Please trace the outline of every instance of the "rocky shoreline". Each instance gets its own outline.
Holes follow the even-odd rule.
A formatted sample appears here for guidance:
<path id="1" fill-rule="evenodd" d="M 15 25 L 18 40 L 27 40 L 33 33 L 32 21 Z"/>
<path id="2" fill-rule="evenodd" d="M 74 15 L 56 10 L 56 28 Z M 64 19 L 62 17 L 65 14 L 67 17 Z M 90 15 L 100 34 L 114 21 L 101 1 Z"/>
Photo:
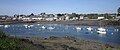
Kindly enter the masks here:
<path id="1" fill-rule="evenodd" d="M 52 36 L 48 38 L 40 37 L 30 37 L 18 36 L 17 38 L 21 40 L 22 42 L 23 40 L 23 45 L 29 47 L 32 47 L 28 45 L 31 44 L 32 45 L 36 48 L 31 48 L 33 49 L 30 48 L 30 50 L 108 50 L 108 49 L 113 50 L 119 50 L 120 48 L 120 46 L 111 46 L 111 45 L 98 42 L 85 40 L 81 39 L 78 39 L 74 37 L 68 36 L 62 37 L 58 37 Z"/>

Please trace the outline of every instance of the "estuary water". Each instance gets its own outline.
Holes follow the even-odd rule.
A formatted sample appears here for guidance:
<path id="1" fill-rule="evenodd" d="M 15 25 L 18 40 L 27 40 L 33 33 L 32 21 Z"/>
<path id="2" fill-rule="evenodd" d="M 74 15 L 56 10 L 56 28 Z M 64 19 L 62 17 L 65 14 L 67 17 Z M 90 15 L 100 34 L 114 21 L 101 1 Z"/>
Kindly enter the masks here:
<path id="1" fill-rule="evenodd" d="M 28 36 L 41 37 L 45 37 L 56 36 L 61 37 L 68 36 L 72 36 L 77 38 L 81 38 L 85 39 L 98 41 L 108 43 L 119 44 L 120 46 L 120 28 L 114 27 L 101 27 L 105 29 L 106 34 L 102 34 L 97 32 L 100 27 L 96 26 L 77 26 L 71 25 L 57 24 L 12 24 L 10 25 L 0 25 L 0 30 L 1 30 L 10 35 L 23 36 Z M 92 30 L 88 30 L 87 28 L 92 28 Z"/>

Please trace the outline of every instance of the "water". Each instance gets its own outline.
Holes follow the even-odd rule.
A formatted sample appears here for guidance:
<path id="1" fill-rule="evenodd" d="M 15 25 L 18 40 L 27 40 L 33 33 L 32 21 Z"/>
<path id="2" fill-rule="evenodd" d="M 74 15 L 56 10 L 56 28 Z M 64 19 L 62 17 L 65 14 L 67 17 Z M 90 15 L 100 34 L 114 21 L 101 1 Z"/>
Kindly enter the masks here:
<path id="1" fill-rule="evenodd" d="M 66 36 L 73 36 L 74 37 L 87 39 L 92 40 L 103 42 L 108 43 L 120 44 L 120 28 L 110 27 L 103 27 L 105 28 L 107 33 L 105 34 L 98 34 L 98 32 L 97 32 L 99 27 L 95 26 L 79 26 L 69 25 L 55 24 L 31 24 L 33 25 L 27 24 L 14 24 L 10 25 L 0 25 L 0 29 L 4 31 L 6 33 L 10 35 L 26 36 L 29 36 L 42 37 L 57 36 L 61 37 Z M 90 31 L 85 28 L 88 28 L 89 27 L 93 28 L 93 31 Z M 76 27 L 80 27 L 81 29 L 82 30 L 77 30 Z"/>

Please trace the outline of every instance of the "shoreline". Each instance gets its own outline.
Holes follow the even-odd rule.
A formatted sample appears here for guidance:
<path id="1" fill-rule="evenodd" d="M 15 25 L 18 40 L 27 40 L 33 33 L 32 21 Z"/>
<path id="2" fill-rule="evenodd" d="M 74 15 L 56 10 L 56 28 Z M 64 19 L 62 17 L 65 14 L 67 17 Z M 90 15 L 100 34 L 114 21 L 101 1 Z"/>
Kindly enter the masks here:
<path id="1" fill-rule="evenodd" d="M 12 36 L 19 39 L 20 39 L 24 41 L 25 40 L 26 41 L 27 39 L 27 42 L 32 42 L 32 44 L 37 45 L 41 44 L 49 50 L 50 48 L 50 47 L 54 50 L 60 49 L 59 50 L 64 48 L 65 50 L 66 48 L 62 47 L 63 46 L 67 46 L 67 48 L 68 49 L 73 48 L 73 49 L 77 49 L 80 50 L 78 49 L 83 50 L 103 50 L 107 48 L 111 48 L 113 50 L 115 49 L 116 50 L 120 48 L 120 45 L 113 45 L 115 46 L 108 44 L 97 41 L 85 39 L 80 38 L 80 39 L 77 38 L 76 40 L 76 37 L 69 37 L 71 36 L 65 37 L 60 37 L 52 36 L 47 38 L 43 37 L 33 37 L 19 36 Z M 99 26 L 98 23 L 99 25 L 99 21 L 43 21 L 41 22 L 36 22 L 30 23 L 30 22 L 16 23 L 13 22 L 12 24 L 25 24 L 23 23 L 28 24 L 35 24 L 33 23 L 40 24 L 59 24 L 72 25 L 76 25 L 80 26 L 78 25 L 83 26 L 81 25 L 86 26 L 86 25 L 89 26 Z M 105 26 L 104 23 L 103 26 Z M 5 23 L 8 24 L 10 23 Z M 103 22 L 105 22 L 104 20 Z M 89 24 L 86 24 L 87 23 Z M 87 47 L 89 48 L 86 48 Z"/>
<path id="2" fill-rule="evenodd" d="M 9 35 L 12 37 L 24 38 L 22 39 L 27 38 L 47 38 L 52 37 L 56 37 L 60 38 L 67 37 L 73 38 L 79 40 L 83 40 L 88 41 L 101 43 L 106 44 L 108 44 L 112 46 L 120 46 L 120 44 L 114 43 L 107 42 L 109 43 L 105 42 L 99 41 L 91 39 L 81 38 L 76 37 L 72 36 L 51 36 L 47 37 L 35 36 L 29 36 L 25 35 L 27 36 L 19 35 Z"/>
<path id="3" fill-rule="evenodd" d="M 39 24 L 61 24 L 70 25 L 74 25 L 87 26 L 103 26 L 101 27 L 109 26 L 113 26 L 114 27 L 115 26 L 120 27 L 119 25 L 113 24 L 111 23 L 114 21 L 108 20 L 77 20 L 73 21 L 1 21 L 0 23 L 1 25 L 10 24 L 36 24 L 34 23 Z M 101 21 L 102 24 L 100 24 Z"/>
<path id="4" fill-rule="evenodd" d="M 18 38 L 18 39 L 24 39 L 24 40 L 28 40 L 28 42 L 30 41 L 30 42 L 32 42 L 33 44 L 41 44 L 46 47 L 47 49 L 49 49 L 49 47 L 52 47 L 53 50 L 55 50 L 59 48 L 61 50 L 61 48 L 62 46 L 59 45 L 66 45 L 66 46 L 73 47 L 74 49 L 89 50 L 89 49 L 92 49 L 92 50 L 102 50 L 106 48 L 111 48 L 112 50 L 114 50 L 114 49 L 119 49 L 120 45 L 119 46 L 112 46 L 113 45 L 105 44 L 105 43 L 102 43 L 97 41 L 93 41 L 91 40 L 91 41 L 85 39 L 78 39 L 74 37 L 71 37 L 71 36 L 65 36 L 65 37 L 56 37 L 56 36 L 50 36 L 51 37 L 45 38 L 45 37 L 26 37 L 26 36 L 17 36 L 15 38 Z M 48 45 L 49 47 L 47 47 Z M 88 47 L 88 48 L 85 48 Z M 54 45 L 56 45 L 54 46 Z M 54 47 L 56 47 L 54 48 Z M 13 36 L 12 36 L 13 37 Z M 57 48 L 56 48 L 57 47 Z"/>

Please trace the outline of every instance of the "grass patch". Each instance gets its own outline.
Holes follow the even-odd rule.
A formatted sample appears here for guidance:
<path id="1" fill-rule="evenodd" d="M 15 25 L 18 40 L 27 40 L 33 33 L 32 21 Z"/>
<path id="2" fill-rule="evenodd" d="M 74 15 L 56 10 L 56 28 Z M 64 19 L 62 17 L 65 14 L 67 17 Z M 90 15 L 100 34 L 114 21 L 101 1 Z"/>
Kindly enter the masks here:
<path id="1" fill-rule="evenodd" d="M 0 50 L 20 50 L 20 44 L 18 39 L 12 38 L 5 35 L 5 33 L 0 31 Z"/>

